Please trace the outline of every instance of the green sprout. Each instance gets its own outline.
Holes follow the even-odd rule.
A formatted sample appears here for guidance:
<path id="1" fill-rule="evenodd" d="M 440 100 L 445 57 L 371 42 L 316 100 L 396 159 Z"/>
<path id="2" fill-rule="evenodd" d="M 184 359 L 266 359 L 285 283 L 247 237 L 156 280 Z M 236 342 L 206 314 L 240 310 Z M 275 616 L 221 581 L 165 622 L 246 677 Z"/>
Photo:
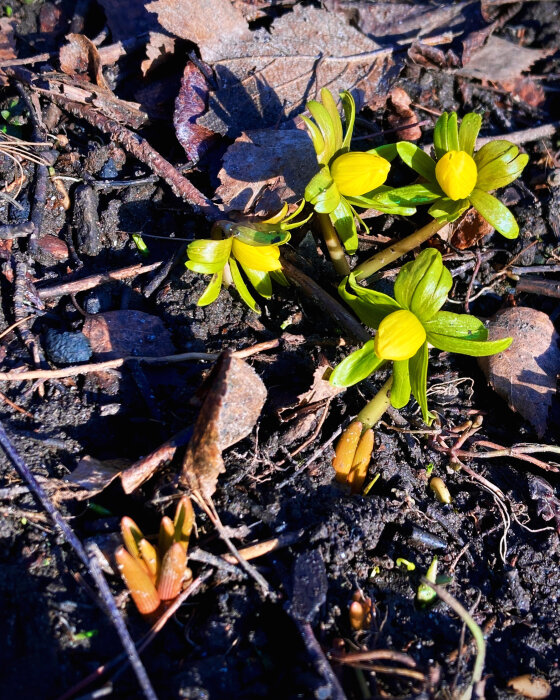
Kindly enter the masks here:
<path id="1" fill-rule="evenodd" d="M 374 208 L 382 212 L 406 215 L 416 213 L 413 205 L 400 205 L 386 198 L 379 199 L 378 195 L 389 192 L 391 188 L 384 185 L 390 169 L 390 162 L 397 154 L 395 144 L 381 146 L 365 152 L 350 151 L 356 111 L 353 95 L 345 91 L 340 96 L 345 116 L 346 128 L 344 133 L 342 124 L 334 98 L 328 89 L 322 88 L 321 93 L 322 103 L 312 100 L 306 105 L 314 120 L 307 117 L 302 117 L 308 129 L 317 157 L 319 170 L 310 181 L 305 190 L 305 198 L 319 215 L 326 215 L 349 253 L 354 254 L 359 246 L 355 218 L 368 230 L 356 211 L 356 207 L 367 209 Z"/>
<path id="2" fill-rule="evenodd" d="M 511 337 L 487 342 L 488 332 L 483 323 L 474 316 L 441 311 L 452 285 L 452 276 L 443 263 L 441 254 L 432 247 L 421 252 L 415 260 L 404 265 L 396 278 L 393 297 L 359 286 L 352 274 L 339 285 L 339 293 L 365 324 L 377 330 L 375 338 L 347 357 L 336 367 L 330 377 L 330 382 L 336 386 L 351 386 L 364 379 L 386 362 L 393 361 L 392 381 L 390 400 L 393 408 L 403 408 L 413 394 L 421 408 L 424 421 L 429 423 L 433 417 L 428 411 L 427 394 L 428 343 L 440 350 L 473 356 L 487 356 L 506 350 L 512 342 Z"/>
<path id="3" fill-rule="evenodd" d="M 391 190 L 386 196 L 389 201 L 402 206 L 432 203 L 429 212 L 438 222 L 453 222 L 472 205 L 487 222 L 506 238 L 516 238 L 519 233 L 518 224 L 509 209 L 496 198 L 490 192 L 508 185 L 520 176 L 528 161 L 527 154 L 519 154 L 519 148 L 505 139 L 488 142 L 474 154 L 474 147 L 481 125 L 481 116 L 474 113 L 467 114 L 458 126 L 457 114 L 444 112 L 435 124 L 434 139 L 435 161 L 419 147 L 409 142 L 399 142 L 396 147 L 401 158 L 427 182 Z"/>
<path id="4" fill-rule="evenodd" d="M 292 221 L 303 209 L 304 201 L 295 212 L 287 216 L 288 207 L 287 203 L 278 214 L 264 221 L 247 224 L 220 221 L 215 224 L 212 231 L 213 239 L 196 240 L 188 245 L 186 267 L 194 272 L 213 275 L 204 293 L 197 302 L 200 307 L 210 304 L 218 297 L 223 282 L 226 287 L 235 286 L 242 300 L 256 313 L 261 313 L 241 273 L 241 269 L 250 283 L 258 294 L 267 299 L 272 296 L 272 279 L 286 287 L 288 283 L 282 272 L 279 246 L 288 242 L 290 238 L 289 230 L 300 226 L 308 220 Z"/>

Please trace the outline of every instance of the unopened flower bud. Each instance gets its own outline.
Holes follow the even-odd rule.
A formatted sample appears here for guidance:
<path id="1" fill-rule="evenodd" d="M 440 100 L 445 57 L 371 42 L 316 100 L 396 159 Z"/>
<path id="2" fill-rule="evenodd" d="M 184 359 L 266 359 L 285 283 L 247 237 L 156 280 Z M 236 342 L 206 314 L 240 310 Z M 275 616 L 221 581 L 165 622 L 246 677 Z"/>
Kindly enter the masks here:
<path id="1" fill-rule="evenodd" d="M 435 172 L 438 183 L 446 195 L 451 199 L 456 201 L 467 197 L 471 194 L 476 184 L 478 175 L 476 163 L 471 156 L 464 151 L 448 151 L 436 164 Z"/>
<path id="2" fill-rule="evenodd" d="M 348 152 L 337 157 L 330 167 L 331 175 L 340 193 L 344 196 L 359 196 L 371 191 L 382 185 L 387 178 L 391 166 L 388 161 L 375 153 L 353 152 Z"/>
<path id="3" fill-rule="evenodd" d="M 375 352 L 379 358 L 397 361 L 408 359 L 413 356 L 426 340 L 426 331 L 416 316 L 408 310 L 402 309 L 390 314 L 383 319 L 379 326 L 375 339 Z"/>

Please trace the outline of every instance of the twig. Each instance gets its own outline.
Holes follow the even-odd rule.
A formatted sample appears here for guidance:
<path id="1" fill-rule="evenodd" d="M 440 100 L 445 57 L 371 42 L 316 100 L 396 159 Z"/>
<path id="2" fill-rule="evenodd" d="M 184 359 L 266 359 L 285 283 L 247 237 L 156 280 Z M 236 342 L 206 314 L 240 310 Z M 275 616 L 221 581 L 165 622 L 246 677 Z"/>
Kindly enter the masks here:
<path id="1" fill-rule="evenodd" d="M 92 289 L 102 284 L 113 282 L 148 273 L 159 268 L 163 263 L 160 261 L 147 265 L 137 264 L 127 267 L 105 273 L 93 275 L 80 279 L 42 288 L 37 290 L 39 298 L 44 299 L 62 296 L 68 294 L 74 294 Z"/>
<path id="2" fill-rule="evenodd" d="M 545 280 L 529 277 L 522 277 L 517 283 L 516 288 L 516 292 L 522 292 L 547 296 L 555 298 L 560 298 L 560 282 L 556 281 Z"/>
<path id="3" fill-rule="evenodd" d="M 108 585 L 103 576 L 94 552 L 86 551 L 70 526 L 53 504 L 35 477 L 14 447 L 0 422 L 0 445 L 12 463 L 20 478 L 28 484 L 34 496 L 45 510 L 62 533 L 64 537 L 72 547 L 95 581 L 106 608 L 106 613 L 115 627 L 135 673 L 144 696 L 149 700 L 158 700 L 122 617 L 115 603 Z"/>
<path id="4" fill-rule="evenodd" d="M 560 121 L 550 123 L 540 126 L 512 132 L 499 137 L 507 140 L 513 144 L 518 145 L 554 136 L 560 127 Z M 498 137 L 482 137 L 477 140 L 477 147 L 479 148 L 497 138 Z"/>
<path id="5" fill-rule="evenodd" d="M 464 303 L 465 313 L 470 313 L 470 299 L 474 283 L 481 266 L 482 258 L 479 250 L 475 251 L 476 256 L 476 260 L 472 275 L 468 286 L 465 301 Z"/>
<path id="6" fill-rule="evenodd" d="M 343 428 L 340 425 L 329 438 L 302 464 L 297 468 L 293 474 L 281 483 L 277 485 L 276 489 L 281 489 L 290 484 L 303 472 L 307 470 L 312 463 L 332 444 L 341 433 Z"/>

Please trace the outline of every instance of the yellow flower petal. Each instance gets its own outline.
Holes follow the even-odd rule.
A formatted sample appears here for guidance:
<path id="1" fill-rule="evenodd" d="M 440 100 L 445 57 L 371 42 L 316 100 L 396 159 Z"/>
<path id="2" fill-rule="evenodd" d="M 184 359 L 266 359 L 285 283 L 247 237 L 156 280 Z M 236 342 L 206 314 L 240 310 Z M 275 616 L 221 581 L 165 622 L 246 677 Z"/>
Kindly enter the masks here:
<path id="1" fill-rule="evenodd" d="M 280 256 L 280 252 L 277 245 L 253 246 L 249 245 L 234 238 L 233 240 L 232 253 L 234 258 L 240 263 L 242 267 L 247 267 L 255 270 L 264 271 L 281 270 L 281 264 L 279 260 Z"/>
<path id="2" fill-rule="evenodd" d="M 380 156 L 374 153 L 348 152 L 337 157 L 330 167 L 331 175 L 340 193 L 344 196 L 360 196 L 375 189 L 384 183 L 391 167 L 389 162 Z"/>
<path id="3" fill-rule="evenodd" d="M 426 340 L 426 332 L 417 317 L 410 311 L 402 309 L 387 315 L 380 324 L 376 335 L 374 347 L 376 355 L 382 359 L 398 361 L 411 358 Z"/>
<path id="4" fill-rule="evenodd" d="M 453 150 L 448 152 L 437 162 L 435 170 L 436 178 L 440 186 L 446 195 L 451 199 L 455 201 L 468 197 L 475 187 L 478 175 L 476 163 L 470 155 L 464 151 L 455 151 Z"/>

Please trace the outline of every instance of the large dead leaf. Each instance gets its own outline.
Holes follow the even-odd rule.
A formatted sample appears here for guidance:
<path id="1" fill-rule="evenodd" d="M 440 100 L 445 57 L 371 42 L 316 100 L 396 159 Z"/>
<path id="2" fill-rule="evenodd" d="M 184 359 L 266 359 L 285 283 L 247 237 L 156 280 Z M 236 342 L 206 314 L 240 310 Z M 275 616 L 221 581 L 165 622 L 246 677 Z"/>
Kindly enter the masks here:
<path id="1" fill-rule="evenodd" d="M 473 53 L 471 59 L 463 68 L 458 71 L 459 74 L 484 80 L 497 81 L 509 81 L 517 78 L 537 61 L 551 54 L 555 49 L 540 49 L 526 48 L 495 36 L 491 36 L 483 47 Z"/>
<path id="2" fill-rule="evenodd" d="M 225 212 L 235 210 L 244 212 L 271 213 L 279 210 L 284 202 L 293 203 L 301 199 L 306 185 L 317 170 L 316 158 L 311 141 L 306 132 L 298 129 L 280 131 L 261 130 L 244 133 L 229 148 L 224 157 L 223 166 L 218 176 L 221 183 L 216 192 L 222 203 L 222 207 Z"/>
<path id="3" fill-rule="evenodd" d="M 267 395 L 266 388 L 257 373 L 244 361 L 233 357 L 231 351 L 226 351 L 220 357 L 209 379 L 209 389 L 196 422 L 193 436 L 187 448 L 183 465 L 182 480 L 192 491 L 198 492 L 208 501 L 215 491 L 219 474 L 225 471 L 222 455 L 222 451 L 248 435 L 259 417 Z"/>
<path id="4" fill-rule="evenodd" d="M 102 72 L 102 64 L 98 49 L 89 38 L 81 34 L 67 34 L 68 43 L 62 46 L 59 53 L 60 66 L 62 71 L 68 75 L 81 77 L 95 84 L 99 87 L 105 90 L 109 90 L 109 86 L 106 82 Z"/>
<path id="5" fill-rule="evenodd" d="M 452 245 L 461 250 L 470 248 L 487 235 L 495 230 L 479 213 L 474 207 L 470 207 L 463 216 L 451 225 L 452 232 L 450 241 Z"/>
<path id="6" fill-rule="evenodd" d="M 232 6 L 229 0 L 157 0 L 146 7 L 157 14 L 160 22 L 169 32 L 198 44 L 203 60 L 212 65 L 216 75 L 217 88 L 210 96 L 208 113 L 196 122 L 214 131 L 234 137 L 247 130 L 275 126 L 303 111 L 306 101 L 317 97 L 320 88 L 326 86 L 334 93 L 348 88 L 357 91 L 366 103 L 375 108 L 384 104 L 390 86 L 400 69 L 396 67 L 389 49 L 384 49 L 341 19 L 341 15 L 312 7 L 296 6 L 293 11 L 275 19 L 269 30 L 262 28 L 250 33 L 241 12 Z"/>
<path id="7" fill-rule="evenodd" d="M 508 350 L 488 358 L 480 358 L 479 362 L 489 382 L 500 396 L 504 398 L 512 409 L 517 411 L 533 426 L 540 438 L 547 432 L 549 412 L 556 392 L 557 375 L 560 367 L 560 352 L 558 346 L 559 337 L 552 323 L 546 314 L 528 307 L 515 307 L 499 312 L 489 324 L 489 340 L 511 336 L 514 340 Z"/>
<path id="8" fill-rule="evenodd" d="M 73 495 L 78 500 L 82 500 L 91 498 L 105 489 L 118 477 L 122 470 L 129 466 L 130 461 L 122 459 L 107 460 L 103 461 L 86 455 L 79 462 L 75 470 L 65 478 L 65 481 L 74 485 L 79 486 L 82 490 Z"/>

